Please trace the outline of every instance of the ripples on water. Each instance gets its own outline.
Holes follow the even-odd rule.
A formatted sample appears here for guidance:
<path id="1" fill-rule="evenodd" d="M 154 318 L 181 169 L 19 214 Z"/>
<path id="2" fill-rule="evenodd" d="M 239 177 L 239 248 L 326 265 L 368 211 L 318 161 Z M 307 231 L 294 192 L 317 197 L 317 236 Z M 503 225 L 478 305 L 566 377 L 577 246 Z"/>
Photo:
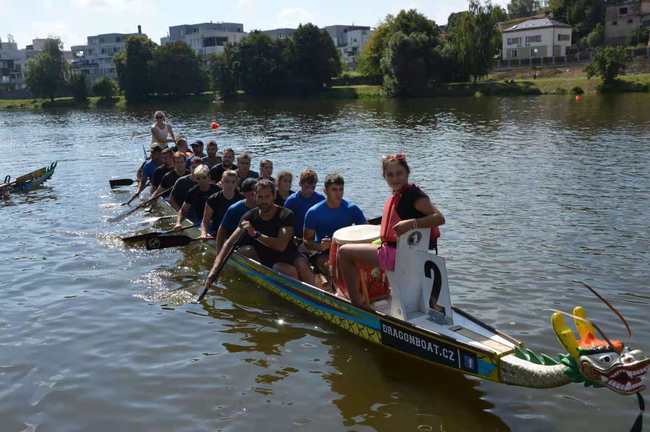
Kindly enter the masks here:
<path id="1" fill-rule="evenodd" d="M 228 273 L 204 306 L 188 304 L 204 278 L 212 257 L 199 245 L 153 252 L 125 248 L 118 237 L 142 229 L 138 216 L 116 224 L 104 222 L 128 196 L 128 191 L 109 191 L 109 177 L 130 177 L 141 159 L 143 139 L 130 140 L 132 133 L 146 132 L 151 112 L 104 112 L 0 113 L 0 172 L 14 176 L 59 159 L 58 171 L 46 187 L 0 205 L 0 281 L 0 415 L 3 430 L 246 430 L 263 425 L 272 430 L 557 430 L 580 429 L 588 417 L 592 430 L 626 430 L 638 412 L 635 400 L 575 385 L 542 392 L 487 383 L 402 358 L 341 332 Z M 447 258 L 454 303 L 538 349 L 553 354 L 560 350 L 550 327 L 548 307 L 568 310 L 579 303 L 609 332 L 623 336 L 622 325 L 575 280 L 588 281 L 619 307 L 633 327 L 635 344 L 650 351 L 648 307 L 650 153 L 647 143 L 650 98 L 642 94 L 610 98 L 584 98 L 581 104 L 560 97 L 351 102 L 274 102 L 206 107 L 168 106 L 175 129 L 190 138 L 210 139 L 209 122 L 215 116 L 222 125 L 218 139 L 221 149 L 229 146 L 274 159 L 276 170 L 314 168 L 322 176 L 336 170 L 346 177 L 346 197 L 362 206 L 368 217 L 379 215 L 387 191 L 378 171 L 380 155 L 399 151 L 407 152 L 415 181 L 423 187 L 447 216 L 440 253 Z"/>

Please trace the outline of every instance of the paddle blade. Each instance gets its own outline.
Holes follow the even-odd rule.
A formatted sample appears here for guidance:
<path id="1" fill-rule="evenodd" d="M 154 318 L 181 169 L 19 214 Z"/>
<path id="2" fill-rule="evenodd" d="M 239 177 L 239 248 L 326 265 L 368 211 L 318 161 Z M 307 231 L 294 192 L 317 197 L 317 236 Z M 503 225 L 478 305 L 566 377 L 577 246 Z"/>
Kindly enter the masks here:
<path id="1" fill-rule="evenodd" d="M 153 238 L 158 237 L 165 234 L 164 232 L 149 232 L 151 233 L 147 233 L 126 237 L 122 238 L 121 240 L 126 243 L 129 244 L 146 241 L 147 240 Z"/>
<path id="2" fill-rule="evenodd" d="M 111 179 L 113 180 L 109 180 L 110 187 L 113 188 L 121 186 L 129 186 L 136 182 L 135 181 L 131 179 Z"/>
<path id="3" fill-rule="evenodd" d="M 378 216 L 380 217 L 377 217 L 367 220 L 367 223 L 371 225 L 380 225 L 382 220 L 382 216 Z"/>
<path id="4" fill-rule="evenodd" d="M 146 249 L 149 250 L 163 249 L 165 248 L 185 246 L 198 239 L 194 239 L 183 235 L 171 235 L 167 236 L 160 236 L 152 238 L 146 240 Z"/>

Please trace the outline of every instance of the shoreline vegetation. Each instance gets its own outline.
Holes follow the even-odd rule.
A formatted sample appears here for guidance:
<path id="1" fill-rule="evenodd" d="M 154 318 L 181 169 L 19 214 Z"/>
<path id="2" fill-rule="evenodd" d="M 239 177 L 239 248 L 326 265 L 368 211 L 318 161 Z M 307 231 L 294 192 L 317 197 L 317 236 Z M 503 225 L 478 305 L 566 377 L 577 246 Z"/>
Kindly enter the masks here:
<path id="1" fill-rule="evenodd" d="M 428 97 L 468 97 L 491 96 L 506 97 L 515 96 L 556 95 L 563 96 L 581 94 L 589 95 L 607 93 L 650 92 L 650 73 L 622 75 L 613 85 L 604 86 L 601 80 L 579 76 L 568 77 L 562 76 L 546 78 L 485 79 L 477 82 L 443 83 L 436 87 Z M 81 109 L 99 109 L 114 108 L 122 110 L 127 107 L 126 99 L 121 95 L 109 102 L 97 97 L 89 97 L 87 102 L 77 102 L 71 97 L 55 98 L 53 102 L 48 99 L 0 99 L 0 110 L 32 110 L 70 108 Z M 343 100 L 388 98 L 381 85 L 335 85 L 315 95 L 318 100 Z M 209 104 L 219 102 L 211 91 L 202 94 L 177 98 L 155 98 L 148 100 L 146 104 L 161 102 L 189 102 L 203 104 Z M 240 94 L 227 101 L 257 99 L 257 97 Z"/>

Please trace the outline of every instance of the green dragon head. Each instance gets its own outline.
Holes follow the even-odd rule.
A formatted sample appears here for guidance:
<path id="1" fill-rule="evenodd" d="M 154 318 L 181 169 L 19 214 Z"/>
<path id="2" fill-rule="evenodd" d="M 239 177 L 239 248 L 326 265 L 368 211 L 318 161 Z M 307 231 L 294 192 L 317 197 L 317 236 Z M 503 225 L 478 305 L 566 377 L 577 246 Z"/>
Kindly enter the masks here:
<path id="1" fill-rule="evenodd" d="M 551 321 L 555 332 L 562 345 L 567 349 L 569 356 L 563 363 L 570 368 L 568 374 L 575 377 L 575 381 L 583 381 L 587 384 L 606 387 L 620 394 L 628 395 L 640 392 L 645 389 L 643 381 L 650 365 L 650 359 L 641 350 L 631 349 L 618 340 L 609 340 L 603 334 L 604 340 L 596 337 L 597 334 L 603 335 L 592 322 L 586 318 L 586 313 L 582 307 L 575 307 L 572 315 L 579 338 L 575 336 L 572 330 L 565 321 L 561 312 L 554 312 Z"/>

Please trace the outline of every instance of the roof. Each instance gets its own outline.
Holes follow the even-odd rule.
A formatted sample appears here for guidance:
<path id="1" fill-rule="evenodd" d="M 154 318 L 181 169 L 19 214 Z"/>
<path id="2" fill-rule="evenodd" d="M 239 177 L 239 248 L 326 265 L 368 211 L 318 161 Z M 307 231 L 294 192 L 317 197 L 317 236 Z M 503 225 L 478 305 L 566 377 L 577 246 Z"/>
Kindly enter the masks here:
<path id="1" fill-rule="evenodd" d="M 508 32 L 512 32 L 528 30 L 546 28 L 552 27 L 567 28 L 572 28 L 568 24 L 562 23 L 558 21 L 553 20 L 549 18 L 543 18 L 539 19 L 533 19 L 522 22 L 511 27 L 503 31 L 504 33 Z"/>

